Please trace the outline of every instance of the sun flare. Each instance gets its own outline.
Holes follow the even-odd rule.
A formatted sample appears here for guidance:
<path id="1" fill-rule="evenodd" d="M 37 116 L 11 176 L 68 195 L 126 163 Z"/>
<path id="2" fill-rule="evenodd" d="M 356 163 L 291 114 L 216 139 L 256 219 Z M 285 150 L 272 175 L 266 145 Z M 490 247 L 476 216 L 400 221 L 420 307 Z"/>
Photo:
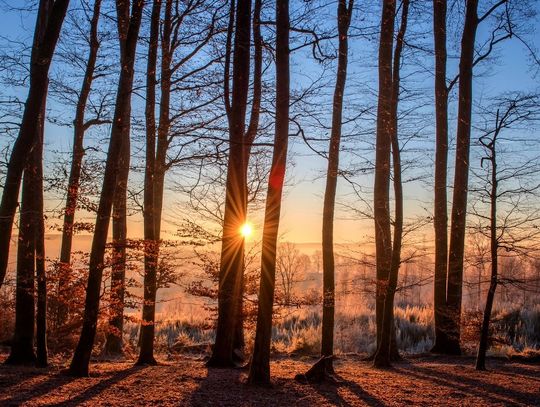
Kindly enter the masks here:
<path id="1" fill-rule="evenodd" d="M 248 238 L 252 235 L 253 231 L 253 228 L 251 224 L 247 222 L 245 223 L 244 223 L 240 229 L 240 232 L 243 238 Z"/>

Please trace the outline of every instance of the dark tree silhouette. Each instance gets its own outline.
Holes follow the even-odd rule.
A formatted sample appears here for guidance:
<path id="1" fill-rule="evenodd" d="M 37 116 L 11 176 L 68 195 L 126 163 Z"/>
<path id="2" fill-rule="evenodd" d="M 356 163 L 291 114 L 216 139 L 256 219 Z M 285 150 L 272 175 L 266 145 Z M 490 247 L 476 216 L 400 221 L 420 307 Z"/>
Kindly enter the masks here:
<path id="1" fill-rule="evenodd" d="M 400 88 L 400 72 L 401 58 L 408 19 L 409 5 L 409 0 L 403 0 L 401 4 L 401 20 L 400 27 L 397 37 L 393 60 L 391 98 L 391 128 L 390 132 L 393 168 L 393 181 L 395 200 L 395 211 L 391 261 L 390 270 L 386 284 L 380 341 L 374 359 L 374 365 L 378 367 L 385 367 L 390 366 L 391 359 L 396 357 L 397 349 L 395 341 L 394 314 L 394 299 L 397 286 L 399 269 L 401 262 L 401 252 L 403 233 L 403 192 L 401 168 L 401 157 L 398 133 L 398 108 Z"/>
<path id="2" fill-rule="evenodd" d="M 243 267 L 244 250 L 243 239 L 240 233 L 240 228 L 245 222 L 246 218 L 247 196 L 245 176 L 246 161 L 244 143 L 245 116 L 247 108 L 247 97 L 249 86 L 249 81 L 251 6 L 251 0 L 238 0 L 236 7 L 236 16 L 233 65 L 233 86 L 229 117 L 229 138 L 230 142 L 226 189 L 226 197 L 221 254 L 218 299 L 218 318 L 216 330 L 216 340 L 211 358 L 208 363 L 209 366 L 223 367 L 234 365 L 233 352 L 238 311 L 238 300 L 240 293 L 241 276 Z"/>
<path id="3" fill-rule="evenodd" d="M 69 3 L 69 0 L 40 0 L 30 63 L 30 85 L 18 136 L 13 146 L 8 164 L 0 208 L 0 288 L 3 283 L 7 269 L 13 222 L 18 204 L 19 192 L 23 172 L 32 150 L 38 142 L 39 124 L 39 117 L 47 93 L 49 69 Z"/>
<path id="4" fill-rule="evenodd" d="M 248 379 L 251 384 L 266 385 L 270 384 L 270 350 L 275 283 L 277 242 L 281 209 L 281 205 L 287 158 L 289 122 L 290 82 L 289 56 L 290 52 L 289 45 L 289 0 L 283 0 L 276 3 L 276 109 L 275 132 L 273 156 L 269 179 L 263 231 L 261 273 L 257 321 L 254 347 Z"/>
<path id="5" fill-rule="evenodd" d="M 97 325 L 102 277 L 103 273 L 105 248 L 116 186 L 116 176 L 119 170 L 118 165 L 121 155 L 125 129 L 130 123 L 130 103 L 132 90 L 137 41 L 144 5 L 144 0 L 134 0 L 130 2 L 126 0 L 116 0 L 121 56 L 121 70 L 118 87 L 114 117 L 111 133 L 103 183 L 95 226 L 90 257 L 89 271 L 82 331 L 69 370 L 70 374 L 76 376 L 87 376 L 90 359 Z"/>
<path id="6" fill-rule="evenodd" d="M 96 62 L 100 44 L 98 36 L 98 26 L 101 9 L 101 0 L 95 0 L 93 10 L 92 18 L 90 22 L 89 43 L 89 52 L 83 81 L 77 102 L 75 117 L 73 123 L 73 129 L 74 133 L 73 140 L 72 158 L 68 183 L 66 203 L 64 211 L 64 218 L 60 257 L 60 266 L 62 270 L 60 277 L 58 290 L 60 298 L 66 297 L 71 264 L 71 256 L 73 237 L 73 230 L 78 197 L 82 166 L 82 162 L 85 154 L 84 139 L 85 131 L 96 121 L 86 121 L 85 114 L 87 105 L 95 75 Z M 68 312 L 65 301 L 61 301 L 57 313 L 57 325 L 60 326 L 65 322 Z"/>

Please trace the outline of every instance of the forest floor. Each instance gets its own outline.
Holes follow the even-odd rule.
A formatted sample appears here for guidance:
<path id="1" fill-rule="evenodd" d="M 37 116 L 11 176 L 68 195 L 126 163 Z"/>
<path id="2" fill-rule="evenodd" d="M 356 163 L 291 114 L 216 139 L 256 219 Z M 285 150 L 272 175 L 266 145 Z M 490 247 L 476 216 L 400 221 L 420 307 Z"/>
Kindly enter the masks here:
<path id="1" fill-rule="evenodd" d="M 418 405 L 427 406 L 441 405 L 450 406 L 540 405 L 540 365 L 499 359 L 488 359 L 488 372 L 476 372 L 473 358 L 416 356 L 395 364 L 394 368 L 387 370 L 377 370 L 357 356 L 347 356 L 336 361 L 335 365 L 340 384 L 303 384 L 294 380 L 295 374 L 305 372 L 315 360 L 310 358 L 277 358 L 271 365 L 273 384 L 271 388 L 249 387 L 245 382 L 247 371 L 240 369 L 207 369 L 201 359 L 181 357 L 150 367 L 134 367 L 132 362 L 92 362 L 90 378 L 75 379 L 62 374 L 63 364 L 57 363 L 46 369 L 0 365 L 0 406 L 29 405 L 66 405 L 118 406 L 129 405 L 189 406 L 323 406 L 331 405 L 354 406 Z M 5 355 L 0 355 L 0 361 L 5 360 Z"/>

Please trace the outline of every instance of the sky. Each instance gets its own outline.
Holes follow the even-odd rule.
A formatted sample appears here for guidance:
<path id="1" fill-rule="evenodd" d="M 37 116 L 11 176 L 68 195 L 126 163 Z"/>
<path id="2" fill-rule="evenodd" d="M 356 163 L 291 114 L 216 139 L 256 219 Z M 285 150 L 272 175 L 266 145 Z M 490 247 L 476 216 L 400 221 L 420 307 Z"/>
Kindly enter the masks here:
<path id="1" fill-rule="evenodd" d="M 325 159 L 312 153 L 298 137 L 290 141 L 290 159 L 295 165 L 288 168 L 286 188 L 283 203 L 280 231 L 282 240 L 304 243 L 320 242 L 323 199 L 325 181 L 323 176 L 327 164 Z M 497 58 L 477 67 L 474 85 L 474 96 L 477 103 L 499 93 L 517 90 L 531 91 L 539 88 L 539 77 L 534 78 L 530 69 L 530 60 L 524 47 L 517 39 L 505 42 L 497 53 Z M 350 39 L 349 85 L 345 97 L 345 104 L 363 96 L 357 93 L 369 88 L 377 89 L 376 59 L 372 42 L 361 39 Z M 353 213 L 341 209 L 340 203 L 354 204 L 360 200 L 351 196 L 351 188 L 341 178 L 338 185 L 338 210 L 335 223 L 335 242 L 346 243 L 370 240 L 372 233 L 372 220 L 359 220 Z M 35 16 L 6 11 L 1 16 L 0 35 L 2 42 L 13 40 L 27 40 L 31 37 Z M 406 205 L 405 210 L 407 215 L 428 215 L 432 198 L 432 190 L 427 182 L 413 182 L 405 186 Z M 70 151 L 72 135 L 70 129 L 48 124 L 46 134 L 46 160 L 49 164 L 55 159 L 54 150 Z M 428 150 L 410 155 L 415 159 L 425 159 L 426 164 L 415 170 L 429 175 L 433 170 L 433 134 L 432 127 L 434 120 L 431 107 L 427 107 L 427 126 L 424 131 L 425 138 L 419 145 Z M 292 87 L 302 87 L 308 73 L 317 74 L 322 68 L 305 54 L 292 55 Z M 431 97 L 433 90 L 430 75 L 422 72 L 411 82 Z M 140 217 L 130 219 L 129 232 L 131 236 L 142 236 L 142 223 Z M 255 228 L 255 240 L 261 233 L 261 213 L 249 216 Z M 352 154 L 342 158 L 343 166 L 353 165 L 355 158 Z M 368 189 L 372 180 L 368 175 L 358 181 Z M 167 195 L 166 205 L 174 205 L 176 198 L 170 191 Z M 452 69 L 456 69 L 456 60 L 450 59 L 449 76 L 453 76 Z M 431 32 L 426 32 L 423 41 L 430 45 Z M 540 48 L 540 34 L 533 41 L 533 47 Z M 323 98 L 321 103 L 326 103 L 328 116 L 332 108 L 327 99 Z M 366 95 L 365 100 L 375 106 L 375 97 Z M 174 225 L 164 225 L 164 231 L 174 231 Z M 331 68 L 325 73 L 331 78 L 334 73 Z M 370 142 L 368 135 L 363 143 L 364 147 Z M 360 26 L 359 18 L 357 14 L 353 19 Z M 313 130 L 321 137 L 325 135 L 319 130 Z M 0 135 L 0 143 L 5 143 L 6 138 Z M 455 125 L 450 123 L 451 137 Z M 487 34 L 481 30 L 479 39 Z M 345 133 L 354 131 L 350 128 L 344 129 Z M 539 25 L 537 20 L 533 25 L 538 29 Z M 358 86 L 361 77 L 364 84 Z M 410 70 L 420 69 L 413 65 Z M 369 191 L 365 197 L 369 202 Z"/>

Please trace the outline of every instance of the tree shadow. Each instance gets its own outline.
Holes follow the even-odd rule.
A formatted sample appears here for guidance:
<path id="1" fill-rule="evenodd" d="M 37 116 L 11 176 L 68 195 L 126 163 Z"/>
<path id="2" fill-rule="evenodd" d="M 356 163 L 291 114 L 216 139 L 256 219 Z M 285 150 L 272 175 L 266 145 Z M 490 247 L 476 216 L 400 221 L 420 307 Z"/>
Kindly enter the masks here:
<path id="1" fill-rule="evenodd" d="M 458 390 L 471 395 L 479 397 L 492 403 L 503 404 L 508 404 L 509 402 L 530 404 L 534 399 L 533 393 L 525 393 L 518 390 L 505 387 L 500 385 L 474 378 L 462 375 L 456 375 L 451 372 L 446 371 L 442 372 L 434 369 L 418 366 L 414 366 L 411 368 L 395 368 L 396 372 L 411 377 L 415 377 L 420 380 L 448 388 L 454 391 Z"/>
<path id="2" fill-rule="evenodd" d="M 18 405 L 38 399 L 55 390 L 71 382 L 79 380 L 81 381 L 88 380 L 87 378 L 77 378 L 71 377 L 62 373 L 56 373 L 48 378 L 48 379 L 18 393 L 3 401 L 5 405 Z M 133 374 L 145 368 L 141 366 L 134 366 L 115 373 L 111 376 L 102 380 L 81 392 L 68 400 L 54 404 L 60 406 L 73 405 L 77 405 L 81 403 L 92 399 L 113 385 L 123 380 Z"/>
<path id="3" fill-rule="evenodd" d="M 360 401 L 369 406 L 376 407 L 380 407 L 385 405 L 382 401 L 362 388 L 358 383 L 344 378 L 340 374 L 335 374 L 334 376 L 337 382 L 335 384 L 331 383 L 324 383 L 318 384 L 312 383 L 308 383 L 311 388 L 323 397 L 329 402 L 336 405 L 348 406 L 355 405 Z M 345 387 L 358 398 L 356 399 L 354 405 L 344 399 L 339 393 L 339 388 Z"/>

